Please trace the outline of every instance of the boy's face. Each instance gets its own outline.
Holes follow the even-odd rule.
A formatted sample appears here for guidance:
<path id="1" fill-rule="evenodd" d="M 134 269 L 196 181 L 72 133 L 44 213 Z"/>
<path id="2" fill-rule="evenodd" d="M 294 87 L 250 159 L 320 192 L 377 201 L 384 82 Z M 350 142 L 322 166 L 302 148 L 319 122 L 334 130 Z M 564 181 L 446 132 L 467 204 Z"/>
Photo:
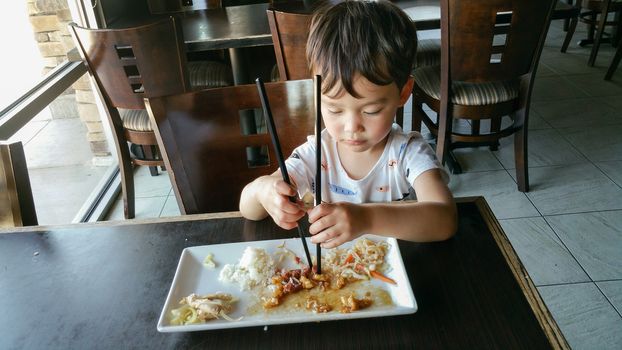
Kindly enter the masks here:
<path id="1" fill-rule="evenodd" d="M 324 123 L 331 136 L 338 142 L 340 150 L 350 152 L 371 152 L 382 151 L 393 123 L 396 110 L 406 102 L 412 90 L 412 77 L 404 86 L 401 92 L 395 83 L 388 85 L 375 85 L 360 75 L 355 75 L 353 88 L 361 97 L 357 99 L 338 86 L 336 86 L 326 94 L 322 95 L 321 107 Z"/>

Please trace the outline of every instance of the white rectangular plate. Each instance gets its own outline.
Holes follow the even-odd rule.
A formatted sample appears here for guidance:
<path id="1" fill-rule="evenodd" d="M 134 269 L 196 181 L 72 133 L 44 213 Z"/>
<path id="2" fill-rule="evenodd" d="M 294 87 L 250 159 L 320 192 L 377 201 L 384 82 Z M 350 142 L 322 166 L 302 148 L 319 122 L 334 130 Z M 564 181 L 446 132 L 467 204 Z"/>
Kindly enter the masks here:
<path id="1" fill-rule="evenodd" d="M 161 332 L 180 332 L 269 325 L 280 324 L 352 319 L 408 314 L 416 312 L 417 306 L 404 266 L 396 239 L 370 235 L 364 236 L 376 241 L 386 241 L 390 246 L 385 262 L 390 268 L 385 274 L 398 283 L 394 285 L 373 279 L 366 283 L 380 286 L 390 294 L 393 304 L 389 306 L 374 306 L 350 313 L 340 313 L 337 309 L 327 313 L 316 313 L 306 310 L 295 311 L 289 310 L 281 312 L 275 309 L 265 313 L 245 314 L 251 303 L 250 291 L 240 291 L 239 285 L 222 283 L 218 279 L 220 271 L 225 264 L 237 264 L 247 246 L 266 249 L 267 253 L 273 255 L 279 245 L 286 241 L 286 246 L 304 259 L 304 252 L 298 238 L 235 243 L 189 247 L 183 250 L 173 281 L 158 322 L 157 329 Z M 222 319 L 211 320 L 205 323 L 188 325 L 170 325 L 170 311 L 180 306 L 179 301 L 184 297 L 194 293 L 201 295 L 217 292 L 230 293 L 239 299 L 229 317 L 236 318 L 243 316 L 240 321 L 229 321 Z M 213 259 L 217 264 L 216 268 L 211 269 L 204 266 L 203 261 L 209 253 L 213 253 Z M 346 243 L 339 248 L 349 248 L 352 243 Z M 307 241 L 310 248 L 316 247 Z"/>

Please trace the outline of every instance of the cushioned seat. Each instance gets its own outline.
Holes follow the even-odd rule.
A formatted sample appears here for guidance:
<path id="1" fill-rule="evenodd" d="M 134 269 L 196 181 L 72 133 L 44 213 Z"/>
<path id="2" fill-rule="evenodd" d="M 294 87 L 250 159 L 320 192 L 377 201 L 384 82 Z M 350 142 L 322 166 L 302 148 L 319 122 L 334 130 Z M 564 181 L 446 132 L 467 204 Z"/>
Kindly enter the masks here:
<path id="1" fill-rule="evenodd" d="M 519 85 L 518 81 L 512 82 L 501 81 L 478 83 L 472 83 L 458 82 L 454 81 L 452 84 L 452 103 L 460 105 L 469 105 L 473 106 L 494 104 L 512 100 L 517 98 L 519 93 Z M 416 69 L 413 73 L 416 84 L 427 94 L 435 99 L 440 100 L 440 66 L 432 66 L 430 67 L 423 67 Z"/>
<path id="2" fill-rule="evenodd" d="M 233 85 L 233 81 L 231 69 L 228 65 L 215 61 L 197 61 L 195 62 L 188 62 L 188 70 L 191 87 L 194 90 L 208 88 L 213 88 L 229 86 Z"/>
<path id="3" fill-rule="evenodd" d="M 137 110 L 131 109 L 125 109 L 119 108 L 119 113 L 121 118 L 123 122 L 123 127 L 130 130 L 139 131 L 153 131 L 149 118 L 147 111 L 144 109 Z"/>
<path id="4" fill-rule="evenodd" d="M 419 67 L 432 66 L 440 65 L 441 45 L 440 39 L 427 39 L 418 41 L 414 67 L 415 69 Z"/>

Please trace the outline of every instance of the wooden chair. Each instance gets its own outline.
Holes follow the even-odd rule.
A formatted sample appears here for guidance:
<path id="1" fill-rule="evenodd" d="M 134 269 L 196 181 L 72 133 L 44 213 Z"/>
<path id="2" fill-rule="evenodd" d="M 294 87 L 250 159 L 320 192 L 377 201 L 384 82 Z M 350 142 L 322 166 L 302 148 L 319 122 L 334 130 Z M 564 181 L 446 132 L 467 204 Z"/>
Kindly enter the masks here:
<path id="1" fill-rule="evenodd" d="M 232 83 L 231 70 L 226 66 L 217 62 L 199 62 L 187 63 L 182 30 L 173 16 L 155 23 L 127 29 L 88 29 L 72 24 L 70 28 L 77 47 L 97 87 L 98 93 L 106 108 L 108 120 L 113 132 L 122 180 L 123 197 L 125 218 L 133 218 L 135 214 L 134 185 L 132 165 L 144 165 L 152 167 L 153 176 L 155 167 L 165 165 L 157 149 L 157 143 L 152 126 L 144 106 L 144 97 L 158 96 L 204 88 L 226 86 Z M 147 158 L 131 157 L 127 146 L 128 142 L 142 147 Z"/>
<path id="2" fill-rule="evenodd" d="M 605 41 L 605 26 L 611 26 L 616 29 L 618 38 L 622 33 L 621 19 L 622 17 L 622 1 L 616 0 L 583 0 L 577 6 L 581 12 L 579 16 L 580 21 L 588 25 L 588 38 L 581 41 L 580 45 L 593 44 L 588 61 L 588 66 L 594 66 L 594 65 L 601 43 Z M 570 27 L 567 34 L 571 39 L 574 32 L 576 25 Z M 608 20 L 608 13 L 616 12 L 615 20 Z"/>
<path id="3" fill-rule="evenodd" d="M 147 0 L 148 6 L 150 14 L 168 14 L 176 12 L 210 9 L 215 8 L 221 8 L 222 0 L 195 0 L 191 1 L 175 0 Z"/>
<path id="4" fill-rule="evenodd" d="M 461 169 L 451 153 L 451 149 L 464 146 L 495 145 L 500 138 L 514 134 L 514 144 L 518 187 L 520 191 L 528 191 L 527 142 L 527 125 L 532 87 L 538 61 L 546 35 L 551 15 L 555 2 L 551 0 L 481 0 L 475 6 L 471 3 L 458 0 L 441 0 L 441 66 L 425 67 L 415 70 L 415 97 L 413 103 L 413 130 L 419 130 L 423 121 L 437 138 L 436 154 L 443 163 L 447 162 L 453 173 L 459 173 Z M 452 126 L 454 118 L 470 119 L 472 123 L 471 134 L 453 132 Z M 479 126 L 482 119 L 491 119 L 491 133 L 480 134 Z M 432 121 L 421 108 L 424 102 L 438 114 L 438 121 Z M 501 118 L 508 115 L 513 119 L 512 125 L 501 130 Z M 504 20 L 499 16 L 511 16 L 510 21 Z"/>
<path id="5" fill-rule="evenodd" d="M 306 57 L 306 46 L 311 18 L 311 14 L 299 12 L 290 12 L 283 9 L 270 8 L 267 11 L 268 20 L 272 36 L 279 76 L 279 80 L 289 80 L 306 79 L 311 78 Z"/>
<path id="6" fill-rule="evenodd" d="M 622 45 L 618 44 L 615 55 L 614 56 L 607 71 L 605 76 L 605 80 L 611 80 L 612 77 L 617 68 L 622 57 Z"/>
<path id="7" fill-rule="evenodd" d="M 159 141 L 165 150 L 164 159 L 173 183 L 173 187 L 181 213 L 188 214 L 238 210 L 240 194 L 244 186 L 259 176 L 273 173 L 278 167 L 270 137 L 266 132 L 244 136 L 240 122 L 240 112 L 261 107 L 256 85 L 238 85 L 236 86 L 147 99 L 146 104 Z M 314 133 L 313 81 L 309 79 L 269 83 L 265 84 L 284 156 L 290 155 L 294 148 L 306 141 L 306 136 Z M 250 147 L 262 147 L 267 154 L 267 162 L 263 165 L 249 165 L 246 150 Z"/>
<path id="8" fill-rule="evenodd" d="M 21 142 L 12 143 L 0 142 L 0 227 L 31 226 L 38 224 L 25 156 Z"/>

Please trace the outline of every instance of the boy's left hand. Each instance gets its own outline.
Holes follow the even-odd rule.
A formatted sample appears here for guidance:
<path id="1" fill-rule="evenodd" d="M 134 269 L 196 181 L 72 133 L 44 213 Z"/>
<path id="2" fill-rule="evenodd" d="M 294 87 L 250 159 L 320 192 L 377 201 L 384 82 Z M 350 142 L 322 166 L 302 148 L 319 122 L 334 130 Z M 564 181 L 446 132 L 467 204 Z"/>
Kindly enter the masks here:
<path id="1" fill-rule="evenodd" d="M 308 212 L 310 225 L 309 232 L 312 235 L 311 242 L 315 244 L 320 243 L 323 248 L 333 248 L 352 240 L 362 235 L 367 227 L 367 218 L 364 212 L 364 207 L 356 204 L 344 202 L 338 203 L 323 203 L 315 207 Z"/>

